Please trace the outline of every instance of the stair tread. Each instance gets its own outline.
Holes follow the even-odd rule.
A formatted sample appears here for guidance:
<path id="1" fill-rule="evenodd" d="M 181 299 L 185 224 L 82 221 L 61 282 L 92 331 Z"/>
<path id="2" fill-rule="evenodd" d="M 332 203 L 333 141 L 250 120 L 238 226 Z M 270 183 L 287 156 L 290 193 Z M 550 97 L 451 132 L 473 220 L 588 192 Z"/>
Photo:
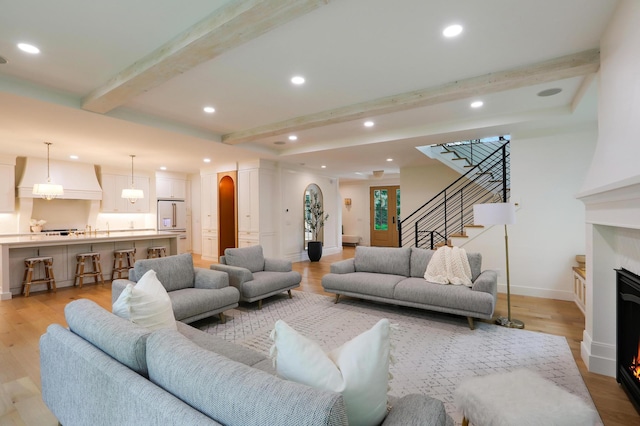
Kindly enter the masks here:
<path id="1" fill-rule="evenodd" d="M 484 228 L 484 226 L 483 225 L 473 224 L 468 224 L 464 225 L 464 227 L 473 228 Z"/>
<path id="2" fill-rule="evenodd" d="M 466 234 L 462 233 L 454 233 L 449 235 L 451 236 L 449 237 L 464 238 L 468 238 L 468 236 Z"/>

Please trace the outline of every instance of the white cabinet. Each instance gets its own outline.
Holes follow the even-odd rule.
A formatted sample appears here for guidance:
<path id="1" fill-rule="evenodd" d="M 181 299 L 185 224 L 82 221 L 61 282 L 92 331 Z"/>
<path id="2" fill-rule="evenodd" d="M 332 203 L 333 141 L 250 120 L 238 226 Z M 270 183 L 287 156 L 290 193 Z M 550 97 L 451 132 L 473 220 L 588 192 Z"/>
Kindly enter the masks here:
<path id="1" fill-rule="evenodd" d="M 277 225 L 275 212 L 277 208 L 275 201 L 278 197 L 274 194 L 276 177 L 275 170 L 268 168 L 252 168 L 238 171 L 238 247 L 245 247 L 259 244 L 263 246 L 265 256 L 272 256 L 277 254 L 276 249 L 277 245 L 272 243 Z"/>
<path id="2" fill-rule="evenodd" d="M 217 234 L 208 232 L 203 232 L 202 239 L 202 258 L 206 260 L 218 260 L 218 243 Z"/>
<path id="3" fill-rule="evenodd" d="M 101 211 L 105 213 L 150 213 L 149 190 L 149 179 L 146 177 L 134 177 L 134 185 L 136 189 L 142 189 L 144 194 L 144 198 L 138 200 L 133 204 L 121 197 L 122 189 L 130 188 L 131 184 L 131 177 L 124 175 L 102 174 L 102 188 L 103 192 L 102 199 Z"/>
<path id="4" fill-rule="evenodd" d="M 242 170 L 238 172 L 238 236 L 240 240 L 245 233 L 256 234 L 260 231 L 260 169 L 249 169 L 247 170 Z"/>
<path id="5" fill-rule="evenodd" d="M 210 175 L 205 175 L 201 176 L 201 215 L 202 229 L 217 230 L 217 177 L 214 173 Z"/>
<path id="6" fill-rule="evenodd" d="M 13 165 L 0 164 L 0 213 L 13 213 L 15 209 L 15 174 Z"/>
<path id="7" fill-rule="evenodd" d="M 186 199 L 186 180 L 182 179 L 169 178 L 165 177 L 156 177 L 156 198 L 181 199 Z"/>

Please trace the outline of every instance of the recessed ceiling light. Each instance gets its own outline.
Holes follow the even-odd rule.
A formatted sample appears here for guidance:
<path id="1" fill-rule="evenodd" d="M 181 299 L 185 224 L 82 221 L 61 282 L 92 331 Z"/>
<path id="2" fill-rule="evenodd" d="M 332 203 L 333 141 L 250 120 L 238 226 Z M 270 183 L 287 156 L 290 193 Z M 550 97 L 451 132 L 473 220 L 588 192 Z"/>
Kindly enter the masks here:
<path id="1" fill-rule="evenodd" d="M 463 29 L 463 27 L 462 26 L 458 24 L 454 24 L 447 27 L 443 30 L 443 34 L 444 36 L 449 38 L 457 36 L 462 33 Z"/>
<path id="2" fill-rule="evenodd" d="M 470 104 L 470 106 L 473 108 L 479 108 L 483 106 L 483 101 L 475 101 Z"/>
<path id="3" fill-rule="evenodd" d="M 363 173 L 361 172 L 355 172 L 356 175 L 363 175 Z"/>
<path id="4" fill-rule="evenodd" d="M 287 138 L 291 141 L 295 141 L 299 138 L 295 135 L 291 135 Z"/>
<path id="5" fill-rule="evenodd" d="M 364 121 L 364 126 L 367 127 L 372 127 L 374 126 L 374 122 L 372 121 L 366 121 L 365 123 Z"/>
<path id="6" fill-rule="evenodd" d="M 210 163 L 211 161 L 211 159 L 209 158 L 205 158 L 202 160 L 206 163 Z"/>
<path id="7" fill-rule="evenodd" d="M 33 54 L 37 54 L 40 53 L 40 49 L 33 45 L 25 43 L 18 43 L 17 45 L 19 49 L 27 53 Z"/>
<path id="8" fill-rule="evenodd" d="M 167 170 L 167 167 L 165 166 L 160 166 L 160 170 Z"/>
<path id="9" fill-rule="evenodd" d="M 325 165 L 321 165 L 321 168 L 324 169 L 328 166 Z"/>
<path id="10" fill-rule="evenodd" d="M 70 155 L 70 157 L 68 158 L 75 160 L 79 159 L 79 156 L 75 155 Z"/>
<path id="11" fill-rule="evenodd" d="M 295 76 L 291 78 L 291 82 L 296 85 L 301 85 L 305 83 L 305 78 L 301 76 Z"/>
<path id="12" fill-rule="evenodd" d="M 393 160 L 393 158 L 387 158 L 386 161 L 388 162 L 392 162 Z"/>
<path id="13" fill-rule="evenodd" d="M 210 106 L 207 106 L 203 108 L 204 112 L 209 113 L 210 113 L 210 114 L 215 112 L 215 108 Z"/>
<path id="14" fill-rule="evenodd" d="M 539 92 L 537 95 L 538 96 L 543 97 L 552 96 L 557 94 L 561 92 L 563 90 L 560 88 L 550 88 L 552 89 L 547 89 Z"/>

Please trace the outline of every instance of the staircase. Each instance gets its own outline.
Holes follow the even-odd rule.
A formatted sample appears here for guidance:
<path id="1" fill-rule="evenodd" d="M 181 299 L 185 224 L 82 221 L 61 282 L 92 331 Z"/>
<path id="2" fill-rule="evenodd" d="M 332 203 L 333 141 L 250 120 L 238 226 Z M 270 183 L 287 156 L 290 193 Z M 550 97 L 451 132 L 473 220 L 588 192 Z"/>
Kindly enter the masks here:
<path id="1" fill-rule="evenodd" d="M 398 222 L 399 246 L 410 246 L 434 249 L 445 244 L 452 245 L 452 239 L 466 239 L 472 233 L 481 232 L 482 227 L 473 226 L 473 205 L 483 203 L 509 201 L 510 181 L 509 172 L 510 164 L 509 139 L 502 136 L 489 141 L 480 140 L 457 142 L 440 146 L 440 155 L 450 155 L 450 161 L 460 163 L 459 167 L 466 172 L 459 178 L 434 197 L 404 219 Z"/>

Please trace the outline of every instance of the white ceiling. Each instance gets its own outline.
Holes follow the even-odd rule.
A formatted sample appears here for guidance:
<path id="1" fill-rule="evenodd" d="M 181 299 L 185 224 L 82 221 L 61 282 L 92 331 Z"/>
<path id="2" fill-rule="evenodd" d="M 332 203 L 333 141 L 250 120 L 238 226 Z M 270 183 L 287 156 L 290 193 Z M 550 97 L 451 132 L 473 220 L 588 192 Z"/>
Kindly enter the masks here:
<path id="1" fill-rule="evenodd" d="M 136 167 L 156 171 L 163 164 L 170 171 L 197 173 L 205 156 L 224 164 L 261 157 L 305 166 L 344 179 L 367 178 L 374 169 L 396 174 L 402 166 L 428 164 L 430 160 L 418 152 L 415 146 L 515 132 L 524 128 L 544 127 L 595 119 L 597 101 L 591 73 L 542 82 L 534 75 L 516 88 L 485 90 L 486 85 L 474 86 L 476 95 L 380 114 L 356 104 L 415 91 L 439 88 L 469 79 L 515 69 L 534 70 L 536 64 L 596 48 L 617 3 L 613 0 L 465 0 L 304 0 L 312 9 L 236 46 L 232 40 L 263 26 L 271 14 L 296 0 L 253 0 L 231 1 L 191 0 L 187 2 L 152 0 L 93 2 L 70 0 L 0 0 L 0 55 L 8 61 L 0 66 L 0 153 L 41 157 L 47 154 L 42 141 L 52 141 L 51 158 L 67 159 L 70 154 L 80 155 L 80 161 L 117 167 L 129 164 L 129 154 L 136 154 Z M 209 60 L 207 51 L 186 57 L 192 61 L 168 62 L 181 72 L 174 76 L 152 75 L 157 84 L 120 101 L 119 105 L 104 114 L 89 111 L 83 100 L 120 73 L 200 22 L 236 4 L 247 5 L 255 16 L 241 19 L 237 34 L 225 23 L 213 38 L 224 45 L 219 54 Z M 343 109 L 360 111 L 357 119 L 320 122 L 312 128 L 297 131 L 295 118 L 335 110 L 326 117 L 340 116 Z M 285 121 L 279 134 L 260 136 L 234 145 L 220 142 L 228 136 Z M 456 39 L 445 39 L 440 32 L 450 23 L 462 23 L 465 31 Z M 40 55 L 29 55 L 17 50 L 17 42 L 29 42 L 41 48 Z M 564 89 L 558 96 L 536 97 L 538 91 L 557 87 Z M 293 86 L 288 79 L 297 74 L 306 76 L 304 86 Z M 485 102 L 481 109 L 471 109 L 468 104 L 478 98 Z M 206 104 L 217 108 L 212 116 L 201 111 Z M 364 118 L 376 121 L 374 128 L 363 128 Z M 296 142 L 287 141 L 290 132 L 299 136 Z M 165 51 L 153 54 L 162 60 Z"/>

